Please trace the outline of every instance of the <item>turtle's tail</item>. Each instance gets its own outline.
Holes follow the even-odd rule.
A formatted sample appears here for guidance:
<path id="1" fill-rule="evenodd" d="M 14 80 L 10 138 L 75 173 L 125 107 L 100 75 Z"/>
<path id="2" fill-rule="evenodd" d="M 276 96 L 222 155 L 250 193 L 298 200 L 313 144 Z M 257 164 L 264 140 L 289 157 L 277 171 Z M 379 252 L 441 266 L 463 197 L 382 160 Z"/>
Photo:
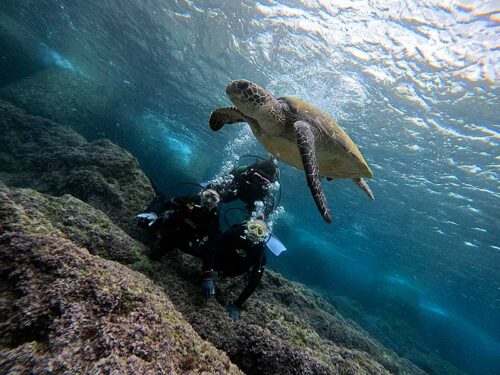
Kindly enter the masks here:
<path id="1" fill-rule="evenodd" d="M 356 185 L 360 188 L 373 200 L 374 200 L 374 196 L 371 190 L 366 182 L 361 178 L 354 178 L 353 180 Z"/>

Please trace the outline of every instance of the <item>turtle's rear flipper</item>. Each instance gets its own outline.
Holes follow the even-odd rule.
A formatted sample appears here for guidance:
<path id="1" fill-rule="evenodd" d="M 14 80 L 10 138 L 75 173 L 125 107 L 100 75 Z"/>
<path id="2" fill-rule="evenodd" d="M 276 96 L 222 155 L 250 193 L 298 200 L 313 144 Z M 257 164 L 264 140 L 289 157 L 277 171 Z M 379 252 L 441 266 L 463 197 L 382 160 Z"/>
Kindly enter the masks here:
<path id="1" fill-rule="evenodd" d="M 241 113 L 236 107 L 223 107 L 225 108 L 220 108 L 213 111 L 210 116 L 209 121 L 210 128 L 214 131 L 220 130 L 224 125 L 237 123 L 242 122 L 247 122 L 246 116 Z"/>
<path id="2" fill-rule="evenodd" d="M 370 198 L 374 200 L 374 196 L 371 190 L 366 182 L 361 178 L 354 178 L 353 180 L 356 185 L 362 189 Z"/>
<path id="3" fill-rule="evenodd" d="M 327 205 L 320 179 L 318 165 L 315 148 L 315 139 L 310 124 L 304 121 L 298 121 L 294 123 L 295 133 L 304 168 L 306 175 L 308 185 L 311 191 L 316 204 L 322 216 L 328 223 L 332 223 L 332 217 Z"/>

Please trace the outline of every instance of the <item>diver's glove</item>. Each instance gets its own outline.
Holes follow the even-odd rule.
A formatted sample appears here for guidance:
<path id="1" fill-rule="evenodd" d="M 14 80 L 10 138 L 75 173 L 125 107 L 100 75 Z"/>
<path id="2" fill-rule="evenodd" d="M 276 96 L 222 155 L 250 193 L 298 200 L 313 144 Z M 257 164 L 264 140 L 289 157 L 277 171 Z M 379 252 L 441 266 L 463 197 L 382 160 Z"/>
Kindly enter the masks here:
<path id="1" fill-rule="evenodd" d="M 158 218 L 158 216 L 154 213 L 151 212 L 147 213 L 142 213 L 137 215 L 138 224 L 143 227 L 150 227 L 155 223 Z"/>
<path id="2" fill-rule="evenodd" d="M 202 293 L 203 297 L 208 299 L 213 297 L 215 294 L 215 290 L 214 283 L 212 278 L 205 278 L 202 283 Z"/>
<path id="3" fill-rule="evenodd" d="M 226 310 L 231 318 L 235 321 L 239 320 L 240 316 L 238 307 L 234 304 L 231 304 L 226 307 Z"/>

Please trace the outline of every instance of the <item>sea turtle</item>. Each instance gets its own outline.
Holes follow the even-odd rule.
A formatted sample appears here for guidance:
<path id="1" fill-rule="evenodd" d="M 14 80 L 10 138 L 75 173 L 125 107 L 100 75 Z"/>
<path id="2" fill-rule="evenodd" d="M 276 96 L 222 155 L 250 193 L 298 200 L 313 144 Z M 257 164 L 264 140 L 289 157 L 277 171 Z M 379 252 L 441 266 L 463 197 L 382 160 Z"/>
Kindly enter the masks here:
<path id="1" fill-rule="evenodd" d="M 363 178 L 373 176 L 371 171 L 360 151 L 347 134 L 330 116 L 308 103 L 293 97 L 274 98 L 270 93 L 254 83 L 246 80 L 233 80 L 226 86 L 226 93 L 235 106 L 216 109 L 211 114 L 209 121 L 211 129 L 215 131 L 220 130 L 224 125 L 242 122 L 248 123 L 255 136 L 269 152 L 282 161 L 297 168 L 305 170 L 308 185 L 318 208 L 325 221 L 331 223 L 332 219 L 321 184 L 320 178 L 325 177 L 329 180 L 337 178 L 350 178 L 373 199 L 373 194 Z"/>

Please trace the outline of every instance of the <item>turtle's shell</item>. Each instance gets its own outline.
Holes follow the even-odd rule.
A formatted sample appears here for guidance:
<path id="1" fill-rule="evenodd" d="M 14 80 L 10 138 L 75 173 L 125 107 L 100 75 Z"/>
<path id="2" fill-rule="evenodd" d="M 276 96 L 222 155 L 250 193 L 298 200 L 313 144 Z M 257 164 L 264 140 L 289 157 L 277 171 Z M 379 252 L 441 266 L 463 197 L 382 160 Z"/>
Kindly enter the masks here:
<path id="1" fill-rule="evenodd" d="M 303 120 L 315 127 L 316 131 L 316 142 L 315 147 L 319 163 L 320 175 L 333 178 L 353 178 L 366 177 L 371 178 L 373 175 L 361 152 L 344 130 L 326 113 L 322 111 L 310 104 L 294 97 L 283 97 L 278 100 L 284 101 L 288 104 L 290 111 L 287 115 L 287 125 L 292 131 L 294 121 Z"/>

